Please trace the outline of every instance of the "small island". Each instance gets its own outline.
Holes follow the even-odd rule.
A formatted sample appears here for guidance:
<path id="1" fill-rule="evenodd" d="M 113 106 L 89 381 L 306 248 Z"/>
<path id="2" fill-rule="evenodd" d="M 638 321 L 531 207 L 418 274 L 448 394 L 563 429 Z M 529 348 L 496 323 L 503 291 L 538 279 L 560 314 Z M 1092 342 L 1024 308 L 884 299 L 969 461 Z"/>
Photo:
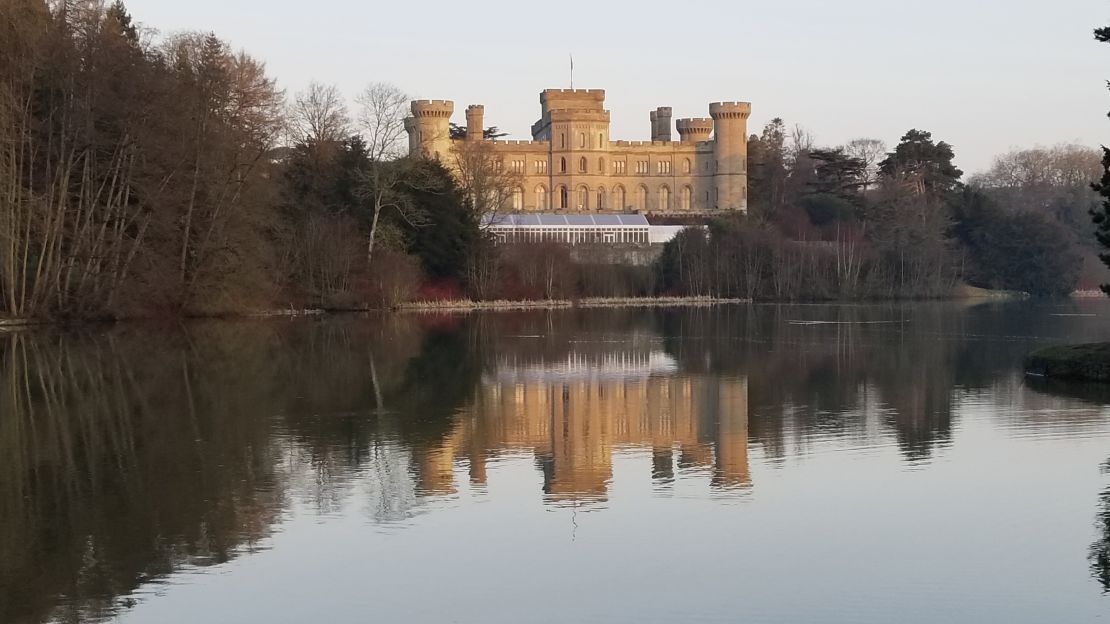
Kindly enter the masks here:
<path id="1" fill-rule="evenodd" d="M 1058 379 L 1093 381 L 1106 382 L 1110 381 L 1110 343 L 1090 343 L 1084 344 L 1054 346 L 1041 349 L 1030 354 L 1025 361 L 1025 370 L 1028 375 Z"/>

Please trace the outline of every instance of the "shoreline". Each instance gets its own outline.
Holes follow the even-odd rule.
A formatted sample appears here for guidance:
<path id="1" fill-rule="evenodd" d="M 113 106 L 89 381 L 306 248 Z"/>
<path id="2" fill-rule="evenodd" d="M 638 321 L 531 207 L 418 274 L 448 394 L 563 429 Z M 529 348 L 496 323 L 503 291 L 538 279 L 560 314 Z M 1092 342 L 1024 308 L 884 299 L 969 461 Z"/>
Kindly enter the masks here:
<path id="1" fill-rule="evenodd" d="M 751 303 L 751 299 L 700 297 L 632 297 L 628 298 L 586 298 L 575 300 L 564 299 L 546 300 L 504 300 L 484 301 L 460 300 L 408 302 L 395 307 L 396 312 L 415 312 L 422 313 L 484 311 L 506 311 L 587 308 L 644 307 L 700 307 L 718 305 Z"/>
<path id="2" fill-rule="evenodd" d="M 173 321 L 226 319 L 253 320 L 304 318 L 351 314 L 395 313 L 463 313 L 483 311 L 516 311 L 570 309 L 631 308 L 703 307 L 744 304 L 771 304 L 775 303 L 796 305 L 857 304 L 916 301 L 959 301 L 974 302 L 1022 299 L 1027 298 L 1020 293 L 969 288 L 954 293 L 950 296 L 919 299 L 882 299 L 779 302 L 738 298 L 696 296 L 686 297 L 630 297 L 530 300 L 504 300 L 478 301 L 467 299 L 432 301 L 411 301 L 387 308 L 277 308 L 224 314 L 168 316 Z M 158 320 L 159 317 L 131 317 L 75 319 L 52 319 L 0 317 L 0 332 L 21 330 L 36 327 L 77 325 Z M 1091 295 L 1075 293 L 1069 299 L 1089 299 Z"/>

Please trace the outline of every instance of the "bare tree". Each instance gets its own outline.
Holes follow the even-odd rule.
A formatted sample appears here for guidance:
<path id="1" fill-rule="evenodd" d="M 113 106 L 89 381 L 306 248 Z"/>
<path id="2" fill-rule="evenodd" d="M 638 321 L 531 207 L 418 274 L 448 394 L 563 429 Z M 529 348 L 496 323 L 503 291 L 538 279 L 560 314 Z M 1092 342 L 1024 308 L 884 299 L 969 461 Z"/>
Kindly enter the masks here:
<path id="1" fill-rule="evenodd" d="M 505 166 L 501 155 L 495 151 L 493 141 L 456 141 L 452 148 L 452 155 L 458 180 L 465 197 L 480 220 L 510 206 L 513 193 L 519 189 L 522 194 L 523 173 Z"/>
<path id="2" fill-rule="evenodd" d="M 370 220 L 366 254 L 368 266 L 371 260 L 382 214 L 385 210 L 394 209 L 409 223 L 419 226 L 424 220 L 424 216 L 407 191 L 415 185 L 421 185 L 417 162 L 404 154 L 402 137 L 405 133 L 404 121 L 409 97 L 394 85 L 379 82 L 370 85 L 356 98 L 359 106 L 358 122 L 367 150 L 369 162 L 363 178 L 359 194 L 368 204 Z"/>
<path id="3" fill-rule="evenodd" d="M 843 149 L 846 155 L 858 159 L 864 163 L 864 177 L 860 180 L 861 190 L 868 190 L 877 184 L 879 173 L 879 163 L 885 158 L 887 150 L 886 144 L 879 139 L 865 138 L 857 138 L 844 145 Z"/>
<path id="4" fill-rule="evenodd" d="M 321 84 L 314 81 L 304 90 L 296 94 L 290 112 L 290 129 L 293 140 L 306 144 L 319 144 L 341 141 L 349 132 L 350 122 L 346 105 L 341 94 L 335 86 Z"/>

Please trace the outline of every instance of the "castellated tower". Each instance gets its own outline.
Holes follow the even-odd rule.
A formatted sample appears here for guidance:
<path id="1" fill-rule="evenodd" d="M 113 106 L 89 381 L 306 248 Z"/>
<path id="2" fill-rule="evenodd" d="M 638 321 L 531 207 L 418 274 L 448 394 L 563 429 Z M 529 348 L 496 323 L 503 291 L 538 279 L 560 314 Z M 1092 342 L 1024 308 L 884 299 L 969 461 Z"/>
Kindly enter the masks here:
<path id="1" fill-rule="evenodd" d="M 710 118 L 685 118 L 677 120 L 677 130 L 682 143 L 695 144 L 709 141 L 714 127 L 714 121 Z"/>
<path id="2" fill-rule="evenodd" d="M 410 151 L 415 147 L 426 156 L 430 158 L 447 159 L 450 149 L 450 119 L 454 109 L 454 102 L 447 100 L 416 100 L 411 103 L 412 118 L 406 120 L 405 126 L 410 138 Z"/>
<path id="3" fill-rule="evenodd" d="M 747 212 L 747 123 L 751 110 L 751 104 L 746 102 L 719 102 L 710 104 L 710 114 L 714 123 L 714 139 L 713 144 L 715 192 L 714 199 L 717 209 Z"/>
<path id="4" fill-rule="evenodd" d="M 469 105 L 466 110 L 466 140 L 471 141 L 479 141 L 483 139 L 484 135 L 484 130 L 483 126 L 484 120 L 484 106 L 480 105 Z"/>
<path id="5" fill-rule="evenodd" d="M 672 126 L 672 107 L 660 107 L 648 114 L 651 121 L 651 141 L 668 141 L 672 140 L 671 128 Z"/>

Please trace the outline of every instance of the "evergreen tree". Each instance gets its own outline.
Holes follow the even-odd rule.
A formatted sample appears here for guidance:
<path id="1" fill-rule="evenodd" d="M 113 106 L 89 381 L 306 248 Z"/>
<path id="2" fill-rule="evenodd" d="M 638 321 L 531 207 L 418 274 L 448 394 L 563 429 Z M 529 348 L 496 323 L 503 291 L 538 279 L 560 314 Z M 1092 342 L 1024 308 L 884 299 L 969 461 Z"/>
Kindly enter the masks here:
<path id="1" fill-rule="evenodd" d="M 1095 236 L 1102 247 L 1110 249 L 1110 148 L 1102 146 L 1103 154 L 1102 163 L 1104 171 L 1102 179 L 1092 185 L 1094 189 L 1100 196 L 1102 201 L 1101 206 L 1091 211 L 1092 219 L 1096 227 Z M 1095 30 L 1094 34 L 1097 41 L 1102 42 L 1110 42 L 1110 27 L 1103 27 Z M 1101 253 L 1099 256 L 1101 261 L 1110 267 L 1110 253 Z M 1110 284 L 1102 284 L 1100 287 L 1103 292 L 1110 295 Z"/>
<path id="2" fill-rule="evenodd" d="M 930 132 L 911 129 L 901 139 L 894 151 L 887 154 L 887 158 L 880 163 L 880 172 L 889 179 L 902 179 L 913 183 L 918 193 L 942 194 L 955 190 L 959 187 L 963 172 L 953 164 L 954 152 L 951 146 L 945 142 L 934 142 Z"/>

